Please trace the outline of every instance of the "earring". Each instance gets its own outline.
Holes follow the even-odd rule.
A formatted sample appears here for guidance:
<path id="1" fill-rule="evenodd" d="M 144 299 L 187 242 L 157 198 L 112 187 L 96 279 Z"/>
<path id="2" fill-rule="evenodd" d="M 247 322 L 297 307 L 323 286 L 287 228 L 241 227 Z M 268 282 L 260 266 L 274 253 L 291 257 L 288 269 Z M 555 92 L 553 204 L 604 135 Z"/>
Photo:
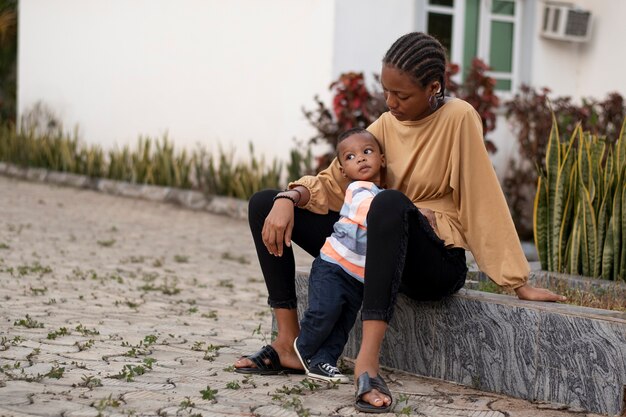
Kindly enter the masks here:
<path id="1" fill-rule="evenodd" d="M 431 111 L 435 111 L 437 108 L 439 103 L 437 98 L 436 95 L 431 95 L 428 100 L 428 101 Z"/>

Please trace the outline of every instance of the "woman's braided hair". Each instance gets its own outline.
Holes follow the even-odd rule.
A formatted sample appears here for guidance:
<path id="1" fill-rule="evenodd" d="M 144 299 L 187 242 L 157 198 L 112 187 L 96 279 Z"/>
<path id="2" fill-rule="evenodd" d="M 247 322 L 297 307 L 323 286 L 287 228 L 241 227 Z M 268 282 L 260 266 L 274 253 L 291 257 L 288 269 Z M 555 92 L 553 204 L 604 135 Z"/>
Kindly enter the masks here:
<path id="1" fill-rule="evenodd" d="M 412 76 L 420 83 L 422 87 L 426 87 L 432 80 L 438 80 L 441 85 L 441 90 L 435 95 L 438 101 L 443 100 L 445 91 L 446 55 L 444 48 L 438 40 L 427 34 L 420 32 L 412 32 L 401 37 L 394 42 L 385 55 L 383 59 L 383 64 L 392 66 Z"/>

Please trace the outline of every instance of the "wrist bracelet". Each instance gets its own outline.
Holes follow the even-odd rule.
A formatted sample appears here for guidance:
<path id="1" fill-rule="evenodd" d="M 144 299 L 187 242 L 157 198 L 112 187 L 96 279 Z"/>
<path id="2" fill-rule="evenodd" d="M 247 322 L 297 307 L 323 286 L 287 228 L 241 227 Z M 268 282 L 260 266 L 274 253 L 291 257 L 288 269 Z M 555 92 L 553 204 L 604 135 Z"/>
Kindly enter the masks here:
<path id="1" fill-rule="evenodd" d="M 298 195 L 298 199 L 296 203 L 294 203 L 297 207 L 302 198 L 302 194 L 298 189 L 294 188 L 285 191 L 295 191 Z"/>
<path id="2" fill-rule="evenodd" d="M 294 206 L 296 206 L 296 202 L 294 198 L 288 195 L 284 194 L 278 194 L 273 198 L 273 202 L 274 202 L 278 199 L 288 199 L 292 202 Z"/>

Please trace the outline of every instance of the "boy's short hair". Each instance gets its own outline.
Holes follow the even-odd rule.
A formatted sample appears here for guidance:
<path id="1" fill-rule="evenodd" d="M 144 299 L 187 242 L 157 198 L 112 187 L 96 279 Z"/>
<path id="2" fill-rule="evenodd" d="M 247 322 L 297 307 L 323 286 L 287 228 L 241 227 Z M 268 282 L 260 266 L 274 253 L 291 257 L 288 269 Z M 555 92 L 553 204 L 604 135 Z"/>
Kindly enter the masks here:
<path id="1" fill-rule="evenodd" d="M 356 127 L 347 130 L 343 132 L 338 136 L 336 146 L 336 155 L 339 161 L 338 147 L 340 143 L 349 137 L 356 134 L 365 134 L 370 136 L 375 141 L 378 146 L 381 153 L 383 153 L 382 146 L 374 135 L 366 129 L 360 127 Z"/>

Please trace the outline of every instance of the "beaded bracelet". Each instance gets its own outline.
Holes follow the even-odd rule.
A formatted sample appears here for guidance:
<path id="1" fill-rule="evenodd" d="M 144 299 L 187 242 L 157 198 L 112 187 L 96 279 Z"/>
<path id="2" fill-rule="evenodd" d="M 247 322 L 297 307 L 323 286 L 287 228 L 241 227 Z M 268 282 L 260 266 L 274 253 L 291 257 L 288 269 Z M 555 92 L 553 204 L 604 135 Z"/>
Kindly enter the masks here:
<path id="1" fill-rule="evenodd" d="M 278 199 L 289 199 L 296 207 L 296 200 L 292 197 L 288 195 L 284 194 L 278 194 L 273 198 L 273 202 L 274 202 Z"/>

